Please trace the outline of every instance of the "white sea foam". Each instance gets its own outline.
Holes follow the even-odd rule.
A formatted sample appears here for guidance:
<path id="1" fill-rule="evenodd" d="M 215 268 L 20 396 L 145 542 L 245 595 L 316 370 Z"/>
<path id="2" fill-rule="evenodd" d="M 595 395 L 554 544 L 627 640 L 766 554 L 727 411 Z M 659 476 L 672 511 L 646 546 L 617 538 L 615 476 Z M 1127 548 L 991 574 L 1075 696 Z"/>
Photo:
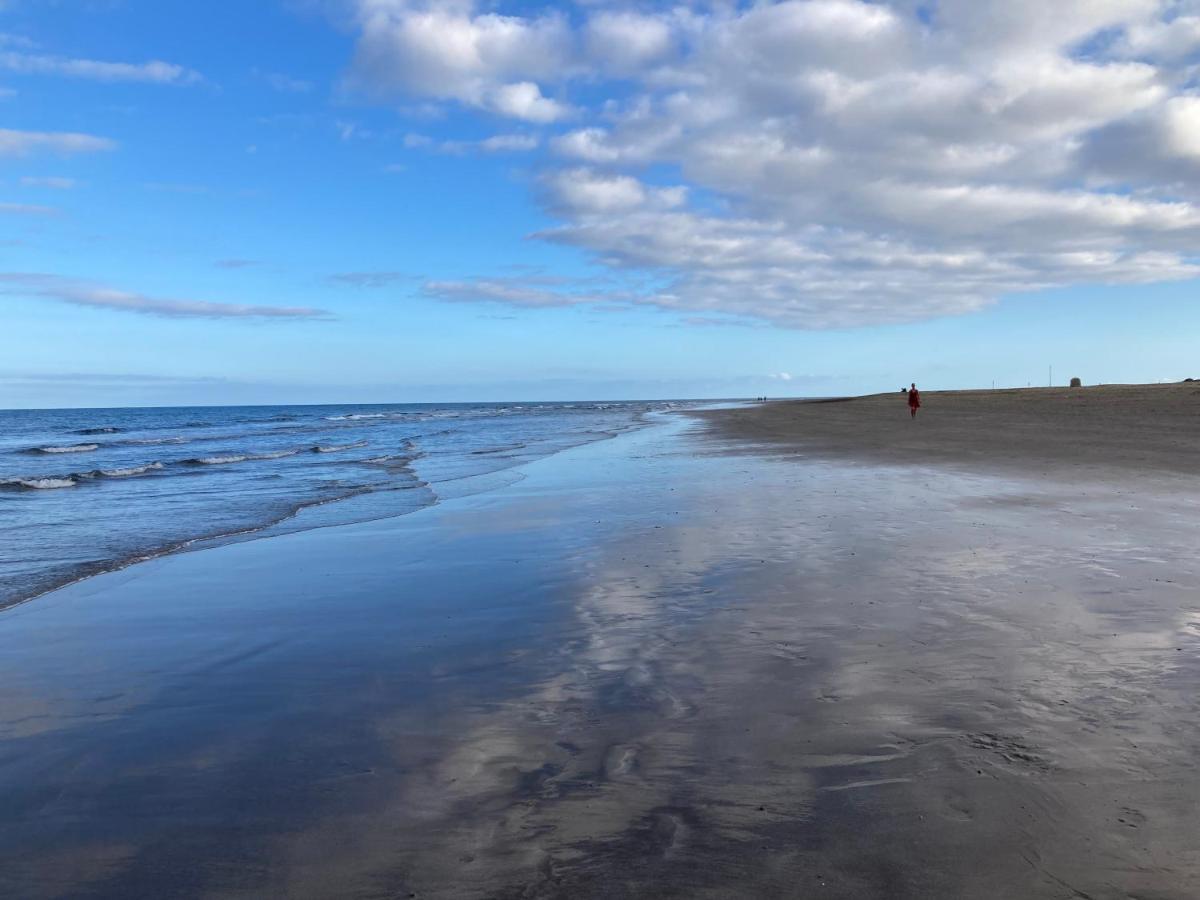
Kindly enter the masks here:
<path id="1" fill-rule="evenodd" d="M 52 489 L 72 487 L 79 483 L 73 478 L 49 478 L 11 479 L 0 482 L 0 486 L 17 488 L 40 489 Z"/>
<path id="2" fill-rule="evenodd" d="M 408 468 L 415 458 L 413 454 L 408 454 L 404 455 L 386 455 L 358 460 L 359 463 L 382 466 L 389 469 L 399 470 Z"/>
<path id="3" fill-rule="evenodd" d="M 92 443 L 90 444 L 79 444 L 63 446 L 50 446 L 37 448 L 35 452 L 50 454 L 58 454 L 95 451 L 100 448 L 98 444 Z"/>
<path id="4" fill-rule="evenodd" d="M 259 454 L 241 454 L 222 456 L 215 456 L 195 458 L 187 460 L 185 462 L 204 465 L 221 465 L 237 463 L 245 461 L 268 460 L 283 458 L 295 455 L 301 451 L 297 449 L 288 450 Z"/>
<path id="5" fill-rule="evenodd" d="M 98 474 L 107 477 L 117 478 L 141 475 L 151 471 L 164 469 L 162 462 L 154 462 L 145 465 L 134 467 L 103 470 L 97 470 Z"/>
<path id="6" fill-rule="evenodd" d="M 368 419 L 375 419 L 386 418 L 386 414 L 380 413 L 374 414 L 352 414 L 324 417 L 329 421 L 357 420 Z"/>

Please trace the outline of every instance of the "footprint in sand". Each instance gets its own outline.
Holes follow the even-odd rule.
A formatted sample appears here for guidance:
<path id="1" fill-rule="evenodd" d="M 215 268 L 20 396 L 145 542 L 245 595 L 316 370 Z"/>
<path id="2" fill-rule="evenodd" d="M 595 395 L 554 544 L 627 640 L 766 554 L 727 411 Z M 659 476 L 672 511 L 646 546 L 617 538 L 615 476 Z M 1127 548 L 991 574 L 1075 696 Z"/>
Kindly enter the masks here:
<path id="1" fill-rule="evenodd" d="M 1117 819 L 1118 823 L 1130 828 L 1138 828 L 1145 824 L 1147 820 L 1146 816 L 1137 809 L 1129 807 L 1121 807 Z"/>

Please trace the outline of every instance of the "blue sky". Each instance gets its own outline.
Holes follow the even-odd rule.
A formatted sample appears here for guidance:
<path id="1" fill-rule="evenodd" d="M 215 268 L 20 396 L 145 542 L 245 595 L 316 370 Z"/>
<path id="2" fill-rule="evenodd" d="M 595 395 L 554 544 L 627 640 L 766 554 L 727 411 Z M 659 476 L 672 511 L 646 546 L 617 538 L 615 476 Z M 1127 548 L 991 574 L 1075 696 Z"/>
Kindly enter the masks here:
<path id="1" fill-rule="evenodd" d="M 0 6 L 0 266 L 0 406 L 826 395 L 891 389 L 914 380 L 927 389 L 1044 383 L 1048 372 L 1100 383 L 1200 377 L 1193 346 L 1200 319 L 1195 297 L 1200 110 L 1191 73 L 1200 47 L 1200 17 L 1185 3 L 1001 3 L 881 4 L 818 0 L 753 7 L 481 6 L 463 0 L 191 3 L 174 0 L 12 0 Z"/>

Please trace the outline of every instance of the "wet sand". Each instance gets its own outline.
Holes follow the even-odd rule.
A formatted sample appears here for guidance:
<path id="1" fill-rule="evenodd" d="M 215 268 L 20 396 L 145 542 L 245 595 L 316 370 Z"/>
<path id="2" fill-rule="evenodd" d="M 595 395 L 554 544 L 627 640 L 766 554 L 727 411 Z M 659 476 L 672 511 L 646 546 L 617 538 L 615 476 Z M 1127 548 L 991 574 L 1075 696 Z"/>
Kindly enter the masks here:
<path id="1" fill-rule="evenodd" d="M 816 401 L 775 401 L 746 408 L 706 414 L 712 423 L 732 437 L 823 457 L 867 459 L 895 463 L 941 463 L 967 469 L 1107 476 L 1110 470 L 1169 472 L 1192 475 L 1200 471 L 1200 381 L 1158 385 L 1124 385 L 972 391 L 921 392 L 923 406 L 915 420 L 909 419 L 906 396 L 894 393 Z"/>
<path id="2" fill-rule="evenodd" d="M 1200 808 L 1200 564 L 1195 554 L 1200 495 L 1172 470 L 1159 479 L 1084 481 L 1053 475 L 826 458 L 676 416 L 648 429 L 524 466 L 524 481 L 397 519 L 280 537 L 166 558 L 66 588 L 0 616 L 0 895 L 19 897 L 480 897 L 1190 898 L 1200 896 L 1195 810 Z"/>

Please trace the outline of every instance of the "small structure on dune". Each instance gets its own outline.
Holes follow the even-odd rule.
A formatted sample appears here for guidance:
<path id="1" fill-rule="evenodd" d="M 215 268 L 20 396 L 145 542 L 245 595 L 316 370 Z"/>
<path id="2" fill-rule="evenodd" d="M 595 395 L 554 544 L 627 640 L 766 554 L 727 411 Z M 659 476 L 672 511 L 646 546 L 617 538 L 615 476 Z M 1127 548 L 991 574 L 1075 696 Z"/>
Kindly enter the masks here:
<path id="1" fill-rule="evenodd" d="M 1081 379 L 1077 377 L 1070 378 L 1070 387 L 1075 388 L 1082 387 L 1082 383 Z"/>

